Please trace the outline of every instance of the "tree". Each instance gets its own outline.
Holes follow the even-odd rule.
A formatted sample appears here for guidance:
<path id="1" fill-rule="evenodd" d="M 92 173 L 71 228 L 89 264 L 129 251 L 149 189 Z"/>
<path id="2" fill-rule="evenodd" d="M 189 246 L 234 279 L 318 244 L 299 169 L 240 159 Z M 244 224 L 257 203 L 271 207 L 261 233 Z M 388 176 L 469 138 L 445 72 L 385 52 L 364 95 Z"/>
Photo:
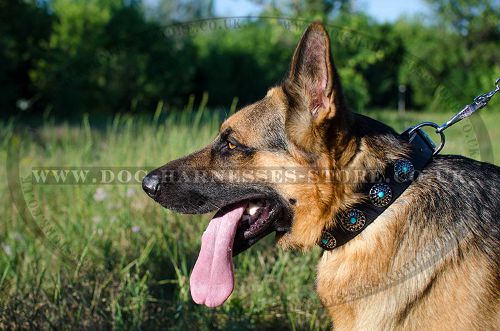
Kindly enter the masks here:
<path id="1" fill-rule="evenodd" d="M 156 20 L 162 24 L 168 24 L 172 22 L 184 22 L 192 20 L 212 17 L 214 10 L 214 0 L 160 0 L 152 15 Z"/>
<path id="2" fill-rule="evenodd" d="M 78 115 L 84 112 L 107 113 L 148 110 L 154 110 L 159 101 L 179 106 L 185 102 L 188 91 L 192 89 L 190 83 L 193 70 L 188 64 L 193 63 L 193 53 L 188 40 L 178 42 L 164 35 L 162 28 L 157 22 L 147 22 L 138 2 L 132 2 L 125 4 L 120 0 L 101 1 L 97 0 L 80 1 L 68 0 L 53 0 L 51 4 L 51 9 L 57 18 L 46 51 L 48 55 L 37 62 L 31 76 L 42 97 L 41 102 L 60 116 Z"/>
<path id="3" fill-rule="evenodd" d="M 454 86 L 458 98 L 466 102 L 480 91 L 491 89 L 492 83 L 496 77 L 495 73 L 500 72 L 500 43 L 500 27 L 499 23 L 500 13 L 500 1 L 496 0 L 426 0 L 436 14 L 437 25 L 450 32 L 449 38 L 455 40 L 455 48 L 442 51 L 449 52 L 453 51 L 459 53 L 456 70 L 449 71 L 448 86 Z"/>
<path id="4" fill-rule="evenodd" d="M 264 11 L 268 11 L 282 14 L 289 17 L 308 19 L 315 18 L 326 22 L 326 20 L 342 14 L 352 13 L 353 9 L 353 0 L 287 0 L 278 2 L 275 0 L 253 0 L 254 3 L 262 7 Z"/>
<path id="5" fill-rule="evenodd" d="M 31 107 L 37 107 L 37 101 L 40 96 L 30 77 L 30 73 L 37 61 L 45 56 L 43 49 L 50 37 L 53 20 L 53 16 L 49 14 L 44 6 L 36 6 L 35 1 L 31 2 L 18 0 L 0 1 L 0 87 L 0 112 L 5 115 L 14 113 L 19 110 L 18 107 L 25 110 Z"/>

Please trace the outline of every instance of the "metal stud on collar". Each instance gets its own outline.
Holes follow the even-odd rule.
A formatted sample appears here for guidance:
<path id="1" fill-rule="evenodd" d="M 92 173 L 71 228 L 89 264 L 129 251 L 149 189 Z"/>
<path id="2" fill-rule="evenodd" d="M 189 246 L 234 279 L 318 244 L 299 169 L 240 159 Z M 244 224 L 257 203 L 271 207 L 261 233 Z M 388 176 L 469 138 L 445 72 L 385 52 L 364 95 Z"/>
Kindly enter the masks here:
<path id="1" fill-rule="evenodd" d="M 348 231 L 355 232 L 361 230 L 364 226 L 366 222 L 366 218 L 365 214 L 361 211 L 357 209 L 351 209 L 344 214 L 341 221 L 341 224 L 344 229 Z"/>
<path id="2" fill-rule="evenodd" d="M 401 160 L 397 160 L 394 164 L 394 171 L 395 179 L 401 183 L 411 181 L 414 177 L 414 167 L 412 163 L 408 160 L 404 159 L 399 159 Z"/>
<path id="3" fill-rule="evenodd" d="M 386 184 L 382 183 L 378 183 L 374 185 L 373 185 L 369 192 L 369 197 L 372 204 L 378 207 L 384 207 L 390 204 L 390 203 L 392 199 L 392 191 L 390 187 Z"/>
<path id="4" fill-rule="evenodd" d="M 319 242 L 319 246 L 326 250 L 332 250 L 336 247 L 337 243 L 336 239 L 335 238 L 331 233 L 327 232 L 323 232 L 322 237 Z"/>

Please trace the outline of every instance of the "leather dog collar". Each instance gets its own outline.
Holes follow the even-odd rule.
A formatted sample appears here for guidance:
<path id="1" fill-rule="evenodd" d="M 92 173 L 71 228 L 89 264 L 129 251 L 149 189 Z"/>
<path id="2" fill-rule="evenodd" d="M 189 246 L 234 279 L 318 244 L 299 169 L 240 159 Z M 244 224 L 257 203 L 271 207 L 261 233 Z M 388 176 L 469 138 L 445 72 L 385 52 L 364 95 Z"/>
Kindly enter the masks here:
<path id="1" fill-rule="evenodd" d="M 411 145 L 411 152 L 408 159 L 400 159 L 387 166 L 385 172 L 380 181 L 364 185 L 361 193 L 367 197 L 367 202 L 361 203 L 354 205 L 350 209 L 342 211 L 336 215 L 337 220 L 335 227 L 324 230 L 318 245 L 325 250 L 330 250 L 343 245 L 355 237 L 360 233 L 391 205 L 410 185 L 431 160 L 436 149 L 435 145 L 432 141 L 423 131 L 418 128 L 412 128 L 402 133 L 401 137 Z"/>

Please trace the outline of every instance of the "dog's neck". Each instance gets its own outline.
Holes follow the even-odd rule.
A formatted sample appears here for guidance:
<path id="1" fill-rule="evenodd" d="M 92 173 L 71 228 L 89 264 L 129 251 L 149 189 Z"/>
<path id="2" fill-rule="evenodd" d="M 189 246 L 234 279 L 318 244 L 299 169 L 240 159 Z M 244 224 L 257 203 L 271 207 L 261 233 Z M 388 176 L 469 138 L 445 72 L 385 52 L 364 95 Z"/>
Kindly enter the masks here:
<path id="1" fill-rule="evenodd" d="M 434 150 L 434 146 L 423 132 L 416 130 L 414 134 L 405 133 L 396 137 L 404 143 L 403 150 L 407 145 L 411 149 L 410 153 L 389 164 L 385 164 L 384 169 L 367 167 L 342 173 L 348 175 L 338 181 L 351 185 L 352 194 L 363 200 L 355 204 L 350 204 L 347 208 L 336 213 L 333 226 L 324 230 L 318 245 L 327 251 L 337 248 L 353 239 L 363 231 L 395 201 L 412 183 L 420 171 L 422 171 L 432 158 Z M 361 171 L 362 176 L 356 176 L 357 170 Z M 379 141 L 382 137 L 377 137 Z"/>
<path id="2" fill-rule="evenodd" d="M 333 183 L 335 194 L 331 203 L 331 210 L 328 216 L 333 219 L 336 214 L 350 206 L 360 203 L 365 197 L 358 194 L 361 185 L 369 180 L 369 176 L 375 172 L 383 173 L 385 168 L 399 159 L 407 158 L 410 152 L 410 147 L 402 141 L 394 130 L 384 124 L 365 116 L 353 113 L 349 118 L 345 120 L 343 125 L 348 124 L 347 129 L 339 133 L 332 134 L 331 151 L 331 157 L 335 173 L 344 174 L 350 178 L 346 179 L 342 174 L 338 176 L 346 180 Z M 326 221 L 326 226 L 333 226 L 332 221 Z"/>
<path id="3" fill-rule="evenodd" d="M 362 176 L 366 169 L 373 171 L 383 171 L 386 165 L 407 155 L 408 149 L 398 138 L 396 132 L 383 124 L 362 115 L 353 114 L 342 118 L 342 122 L 337 122 L 328 129 L 327 133 L 326 147 L 329 153 L 322 153 L 314 162 L 313 167 L 317 169 L 325 169 L 328 175 L 319 172 L 315 178 L 315 184 L 305 187 L 311 196 L 321 202 L 313 206 L 298 201 L 294 213 L 303 220 L 310 218 L 311 222 L 296 222 L 292 228 L 290 236 L 286 235 L 280 238 L 279 244 L 286 248 L 296 248 L 306 250 L 316 246 L 321 237 L 325 228 L 331 228 L 334 224 L 335 216 L 341 211 L 362 201 L 364 197 L 359 195 L 359 184 L 367 181 L 364 177 L 352 180 L 331 181 L 330 175 L 334 176 L 333 179 L 340 178 L 345 174 L 352 176 Z M 345 129 L 339 128 L 346 125 Z"/>
<path id="4" fill-rule="evenodd" d="M 399 139 L 399 135 L 390 127 L 378 121 L 363 115 L 353 113 L 343 122 L 348 123 L 347 128 L 343 130 L 341 137 L 338 138 L 335 147 L 332 151 L 332 156 L 336 161 L 338 169 L 347 169 L 353 166 L 358 166 L 357 162 L 364 162 L 372 168 L 378 168 L 382 169 L 387 163 L 408 155 L 409 151 L 408 147 L 404 142 Z M 369 157 L 370 161 L 367 161 L 365 157 Z"/>
<path id="5" fill-rule="evenodd" d="M 387 296 L 383 292 L 391 279 L 386 276 L 397 263 L 394 259 L 398 250 L 398 234 L 404 233 L 408 204 L 391 204 L 373 223 L 363 229 L 361 233 L 346 244 L 324 253 L 318 267 L 317 291 L 323 304 L 328 310 L 339 330 L 360 329 L 369 329 L 377 325 L 394 325 L 391 319 L 399 313 L 381 315 L 376 305 L 387 304 Z M 347 161 L 341 167 L 349 173 L 358 170 L 378 171 L 383 172 L 387 166 L 402 158 L 411 158 L 409 149 L 410 145 L 403 140 L 390 128 L 374 120 L 360 115 L 356 115 L 348 147 L 343 150 L 352 154 L 344 156 Z M 422 273 L 418 282 L 407 285 L 415 288 L 401 289 L 397 286 L 391 289 L 396 300 L 410 301 L 405 295 L 409 293 L 418 293 L 430 280 L 428 274 Z M 350 207 L 363 200 L 356 192 L 358 184 L 349 181 L 344 184 L 344 200 L 349 201 L 340 206 L 338 211 Z M 364 321 L 359 319 L 361 312 L 368 318 Z M 391 308 L 389 304 L 385 309 L 389 312 Z M 406 306 L 401 303 L 397 303 L 401 308 Z"/>

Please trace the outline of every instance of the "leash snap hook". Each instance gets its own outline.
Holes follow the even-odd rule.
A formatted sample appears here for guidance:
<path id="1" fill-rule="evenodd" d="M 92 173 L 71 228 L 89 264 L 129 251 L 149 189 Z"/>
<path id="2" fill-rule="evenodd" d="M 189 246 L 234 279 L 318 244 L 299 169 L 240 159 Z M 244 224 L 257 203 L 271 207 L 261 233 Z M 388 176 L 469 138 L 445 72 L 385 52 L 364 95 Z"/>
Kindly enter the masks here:
<path id="1" fill-rule="evenodd" d="M 449 127 L 467 117 L 471 116 L 475 112 L 480 109 L 486 107 L 491 98 L 498 92 L 500 92 L 500 78 L 495 79 L 495 89 L 487 93 L 482 94 L 474 98 L 473 102 L 470 104 L 465 106 L 461 111 L 456 114 L 449 120 L 445 123 L 436 129 L 436 133 L 440 133 Z"/>

